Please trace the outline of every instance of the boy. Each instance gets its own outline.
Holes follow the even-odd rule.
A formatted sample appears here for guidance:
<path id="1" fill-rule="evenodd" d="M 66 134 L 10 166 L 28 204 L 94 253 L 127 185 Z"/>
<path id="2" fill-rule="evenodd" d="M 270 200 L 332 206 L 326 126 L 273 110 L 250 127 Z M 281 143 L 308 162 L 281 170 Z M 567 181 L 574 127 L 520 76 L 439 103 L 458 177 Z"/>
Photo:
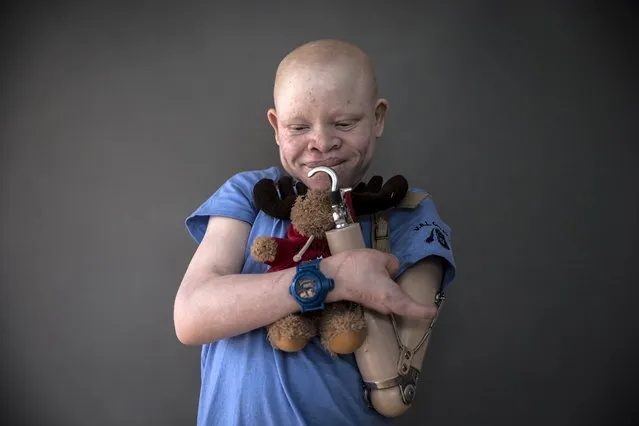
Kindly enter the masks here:
<path id="1" fill-rule="evenodd" d="M 338 40 L 320 40 L 302 45 L 285 57 L 278 67 L 273 91 L 274 105 L 267 113 L 280 154 L 281 167 L 239 173 L 228 180 L 186 220 L 187 229 L 199 245 L 188 267 L 176 296 L 174 316 L 177 336 L 183 344 L 202 345 L 202 375 L 198 425 L 383 425 L 391 422 L 368 407 L 363 397 L 362 383 L 354 356 L 332 357 L 313 339 L 301 352 L 287 353 L 274 349 L 266 337 L 265 326 L 286 315 L 300 310 L 300 304 L 288 293 L 296 268 L 266 273 L 267 266 L 253 260 L 247 250 L 255 237 L 263 235 L 285 238 L 288 223 L 257 211 L 252 200 L 252 188 L 260 179 L 269 178 L 277 182 L 281 176 L 291 176 L 311 188 L 329 188 L 330 182 L 324 172 L 307 177 L 309 169 L 325 165 L 335 171 L 342 187 L 354 186 L 361 181 L 373 158 L 376 140 L 382 135 L 388 102 L 378 96 L 378 87 L 370 58 L 356 46 Z M 432 262 L 440 275 L 430 281 L 444 287 L 452 281 L 455 268 L 449 241 L 427 243 L 428 227 L 422 229 L 418 224 L 436 222 L 447 237 L 451 231 L 439 217 L 431 198 L 425 198 L 416 209 L 392 212 L 391 254 L 369 249 L 341 253 L 322 259 L 319 264 L 320 272 L 335 281 L 334 289 L 327 294 L 326 301 L 350 300 L 380 312 L 420 318 L 434 318 L 437 307 L 420 305 L 403 293 L 394 280 L 408 268 L 420 262 Z M 360 220 L 365 236 L 370 234 L 370 220 Z"/>

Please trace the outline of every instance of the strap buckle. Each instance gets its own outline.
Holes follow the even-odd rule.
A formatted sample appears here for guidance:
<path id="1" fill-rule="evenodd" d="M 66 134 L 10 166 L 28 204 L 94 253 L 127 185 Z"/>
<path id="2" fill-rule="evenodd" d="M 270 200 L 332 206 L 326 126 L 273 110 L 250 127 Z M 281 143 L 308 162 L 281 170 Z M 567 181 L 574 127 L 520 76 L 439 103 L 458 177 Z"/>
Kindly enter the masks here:
<path id="1" fill-rule="evenodd" d="M 387 239 L 390 237 L 389 230 L 389 225 L 387 217 L 384 215 L 376 215 L 374 223 L 375 230 L 374 231 L 374 239 L 378 241 L 381 240 Z"/>
<path id="2" fill-rule="evenodd" d="M 370 390 L 378 390 L 387 389 L 399 386 L 401 396 L 404 404 L 409 405 L 414 401 L 416 394 L 416 389 L 420 374 L 419 370 L 411 366 L 409 370 L 404 374 L 396 376 L 392 378 L 373 382 L 364 382 L 364 392 L 365 398 L 370 408 L 372 405 L 370 398 Z"/>

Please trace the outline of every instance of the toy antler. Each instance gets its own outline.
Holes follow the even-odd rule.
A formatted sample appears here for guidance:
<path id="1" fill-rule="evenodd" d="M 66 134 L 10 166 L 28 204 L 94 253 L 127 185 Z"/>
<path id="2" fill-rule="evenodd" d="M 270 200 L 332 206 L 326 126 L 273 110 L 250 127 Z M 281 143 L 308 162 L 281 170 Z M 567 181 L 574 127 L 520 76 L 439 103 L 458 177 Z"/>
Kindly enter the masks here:
<path id="1" fill-rule="evenodd" d="M 279 179 L 277 186 L 272 179 L 261 179 L 255 186 L 253 192 L 254 201 L 257 207 L 262 210 L 267 214 L 273 217 L 284 220 L 290 219 L 291 209 L 295 201 L 297 195 L 304 195 L 307 191 L 307 187 L 300 181 L 295 185 L 296 193 L 293 186 L 293 179 L 289 176 L 284 176 Z"/>
<path id="2" fill-rule="evenodd" d="M 384 184 L 381 176 L 374 176 L 369 180 L 368 184 L 361 183 L 354 187 L 351 193 L 353 208 L 357 216 L 362 215 L 375 213 L 395 206 L 401 202 L 405 196 L 408 190 L 408 182 L 402 175 L 396 175 L 391 178 Z"/>

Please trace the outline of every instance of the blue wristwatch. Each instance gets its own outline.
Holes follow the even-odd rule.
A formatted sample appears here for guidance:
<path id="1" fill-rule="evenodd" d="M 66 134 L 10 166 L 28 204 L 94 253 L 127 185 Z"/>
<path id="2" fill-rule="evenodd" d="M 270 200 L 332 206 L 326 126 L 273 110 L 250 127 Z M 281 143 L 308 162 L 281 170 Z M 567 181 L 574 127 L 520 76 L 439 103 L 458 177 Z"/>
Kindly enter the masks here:
<path id="1" fill-rule="evenodd" d="M 323 274 L 319 269 L 320 258 L 309 261 L 303 262 L 297 265 L 297 270 L 289 289 L 291 296 L 299 303 L 302 312 L 323 309 L 326 296 L 334 287 L 334 281 Z"/>

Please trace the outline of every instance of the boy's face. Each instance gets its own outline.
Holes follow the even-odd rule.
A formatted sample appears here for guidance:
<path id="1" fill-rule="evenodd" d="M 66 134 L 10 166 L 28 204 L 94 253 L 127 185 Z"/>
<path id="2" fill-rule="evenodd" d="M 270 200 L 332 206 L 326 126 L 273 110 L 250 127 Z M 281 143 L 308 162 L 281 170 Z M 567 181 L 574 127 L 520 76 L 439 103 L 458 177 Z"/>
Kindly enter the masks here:
<path id="1" fill-rule="evenodd" d="M 376 139 L 382 135 L 387 102 L 383 99 L 374 99 L 371 81 L 344 67 L 330 66 L 320 67 L 299 67 L 292 68 L 278 87 L 275 96 L 275 108 L 268 111 L 268 119 L 275 131 L 276 141 L 279 147 L 282 165 L 287 172 L 301 180 L 311 189 L 328 188 L 331 182 L 327 173 L 319 172 L 309 179 L 308 172 L 316 166 L 326 166 L 332 168 L 337 174 L 340 187 L 353 186 L 362 179 L 372 160 Z"/>

